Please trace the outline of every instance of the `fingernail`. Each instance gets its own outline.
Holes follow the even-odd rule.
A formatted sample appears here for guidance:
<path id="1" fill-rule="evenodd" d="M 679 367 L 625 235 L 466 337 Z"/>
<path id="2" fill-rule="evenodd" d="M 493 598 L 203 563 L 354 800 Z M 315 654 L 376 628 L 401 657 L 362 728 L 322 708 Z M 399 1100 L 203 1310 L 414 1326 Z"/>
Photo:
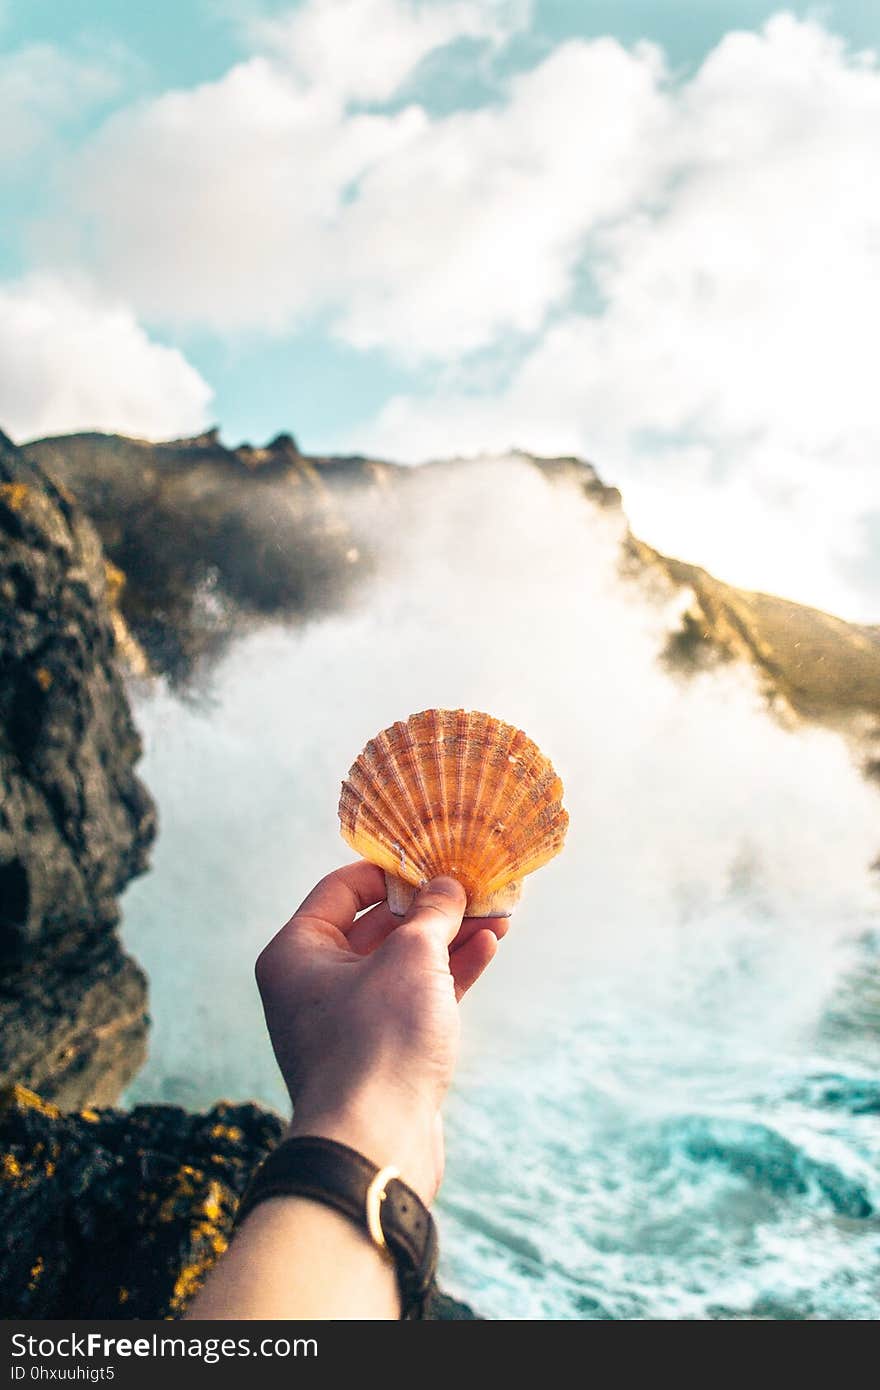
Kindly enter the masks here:
<path id="1" fill-rule="evenodd" d="M 453 898 L 459 901 L 466 895 L 460 883 L 450 876 L 440 876 L 427 883 L 421 891 L 434 893 Z"/>

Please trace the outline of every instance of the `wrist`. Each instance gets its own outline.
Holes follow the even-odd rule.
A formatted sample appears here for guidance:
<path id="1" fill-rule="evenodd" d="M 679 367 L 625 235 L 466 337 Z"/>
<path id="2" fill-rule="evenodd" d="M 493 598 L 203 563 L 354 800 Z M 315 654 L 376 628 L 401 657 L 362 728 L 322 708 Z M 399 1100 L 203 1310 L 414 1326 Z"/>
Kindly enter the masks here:
<path id="1" fill-rule="evenodd" d="M 286 1243 L 280 1235 L 282 1225 L 290 1229 L 291 1221 L 304 1220 L 313 1231 L 325 1229 L 327 1241 L 334 1241 L 339 1256 L 350 1266 L 355 1264 L 376 1288 L 382 1284 L 386 1306 L 397 1302 L 397 1312 L 407 1320 L 423 1317 L 433 1284 L 437 1261 L 437 1230 L 425 1205 L 416 1192 L 387 1164 L 383 1170 L 361 1152 L 344 1143 L 319 1134 L 290 1136 L 268 1154 L 255 1172 L 241 1200 L 236 1223 L 253 1231 L 252 1213 L 267 1207 L 279 1231 L 279 1249 Z M 351 1226 L 343 1231 L 336 1222 L 323 1219 L 312 1207 L 341 1215 Z M 392 1267 L 400 1299 L 389 1296 L 393 1287 L 387 1276 Z M 382 1269 L 386 1277 L 380 1281 L 377 1277 Z"/>
<path id="2" fill-rule="evenodd" d="M 335 1107 L 313 1103 L 308 1097 L 302 1097 L 297 1103 L 285 1137 L 315 1136 L 333 1140 L 354 1149 L 380 1168 L 391 1165 L 397 1168 L 402 1181 L 412 1188 L 426 1205 L 432 1204 L 442 1176 L 442 1144 L 438 1142 L 439 1115 L 416 1102 L 404 1104 L 396 1094 L 374 1091 L 349 1098 Z"/>
<path id="3" fill-rule="evenodd" d="M 399 1318 L 401 1311 L 401 1296 L 397 1269 L 357 1223 L 328 1204 L 309 1196 L 279 1194 L 258 1203 L 247 1215 L 241 1228 L 247 1239 L 244 1247 L 237 1236 L 234 1249 L 247 1251 L 245 1281 L 250 1285 L 253 1265 L 262 1250 L 269 1250 L 273 1269 L 279 1268 L 278 1251 L 283 1252 L 284 1284 L 295 1289 L 299 1318 Z M 269 1309 L 255 1316 L 288 1317 L 291 1313 Z M 296 1262 L 307 1250 L 309 1254 L 306 1270 Z M 332 1299 L 333 1312 L 328 1307 L 327 1298 Z M 199 1308 L 194 1316 L 203 1316 Z"/>

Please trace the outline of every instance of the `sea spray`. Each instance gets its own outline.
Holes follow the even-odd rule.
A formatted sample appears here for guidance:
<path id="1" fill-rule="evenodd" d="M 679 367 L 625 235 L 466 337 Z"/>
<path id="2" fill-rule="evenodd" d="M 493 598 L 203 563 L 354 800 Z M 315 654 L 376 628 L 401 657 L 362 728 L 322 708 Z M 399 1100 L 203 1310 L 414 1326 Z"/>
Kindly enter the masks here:
<path id="1" fill-rule="evenodd" d="M 455 1285 L 496 1316 L 736 1316 L 782 1284 L 804 1255 L 803 1228 L 816 1229 L 830 1257 L 813 1264 L 801 1305 L 837 1307 L 836 1279 L 858 1238 L 825 1231 L 835 1212 L 815 1182 L 774 1196 L 716 1153 L 694 1158 L 692 1114 L 761 1125 L 804 1153 L 827 1144 L 858 1187 L 867 1150 L 850 1117 L 831 1141 L 823 1110 L 785 1100 L 796 1079 L 843 1063 L 820 1052 L 823 1010 L 877 916 L 870 866 L 880 839 L 878 799 L 851 764 L 843 742 L 823 730 L 786 730 L 768 715 L 749 671 L 728 665 L 682 683 L 657 661 L 678 599 L 654 600 L 620 574 L 622 516 L 591 505 L 572 482 L 550 485 L 524 460 L 505 457 L 414 487 L 392 509 L 365 497 L 359 513 L 385 560 L 353 611 L 299 629 L 260 628 L 234 646 L 213 674 L 207 699 L 183 701 L 159 683 L 138 696 L 138 718 L 146 739 L 145 776 L 160 805 L 161 831 L 153 872 L 129 891 L 125 904 L 125 939 L 150 972 L 154 1023 L 150 1061 L 131 1095 L 203 1104 L 221 1095 L 283 1103 L 252 980 L 252 960 L 319 875 L 348 858 L 334 817 L 339 781 L 368 737 L 395 719 L 431 705 L 486 709 L 525 728 L 546 750 L 564 778 L 572 825 L 564 855 L 530 881 L 498 959 L 465 1006 L 466 1055 L 450 1110 L 449 1172 L 441 1208 L 446 1268 Z M 869 1298 L 856 1276 L 849 1307 L 857 1317 Z"/>

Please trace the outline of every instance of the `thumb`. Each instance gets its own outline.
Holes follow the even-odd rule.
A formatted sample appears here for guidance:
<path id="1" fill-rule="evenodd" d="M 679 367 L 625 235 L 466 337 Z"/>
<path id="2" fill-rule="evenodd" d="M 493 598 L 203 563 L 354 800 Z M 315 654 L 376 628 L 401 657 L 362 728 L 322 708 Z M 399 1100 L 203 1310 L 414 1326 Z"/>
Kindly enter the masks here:
<path id="1" fill-rule="evenodd" d="M 451 944 L 460 929 L 466 904 L 466 892 L 454 878 L 444 876 L 436 878 L 427 884 L 419 891 L 397 931 L 409 934 L 414 929 L 429 935 L 445 948 Z"/>

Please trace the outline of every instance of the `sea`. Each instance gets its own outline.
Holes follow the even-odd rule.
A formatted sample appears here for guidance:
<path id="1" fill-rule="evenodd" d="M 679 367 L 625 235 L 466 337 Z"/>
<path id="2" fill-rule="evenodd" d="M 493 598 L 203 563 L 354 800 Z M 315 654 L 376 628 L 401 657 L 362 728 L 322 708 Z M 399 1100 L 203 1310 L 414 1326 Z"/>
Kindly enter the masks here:
<path id="1" fill-rule="evenodd" d="M 344 611 L 293 626 L 254 625 L 193 686 L 179 690 L 158 679 L 131 688 L 145 749 L 141 772 L 159 805 L 160 833 L 150 870 L 123 899 L 124 942 L 150 975 L 152 1029 L 149 1060 L 125 1098 L 204 1107 L 221 1098 L 286 1108 L 253 981 L 253 959 L 321 875 L 351 858 L 335 817 L 340 782 L 367 739 L 395 720 L 432 706 L 484 709 L 523 728 L 550 755 L 565 784 L 571 826 L 564 854 L 530 878 L 495 962 L 463 1003 L 463 1055 L 446 1111 L 447 1171 L 437 1206 L 443 1287 L 490 1319 L 870 1319 L 880 1315 L 880 904 L 875 864 L 880 850 L 880 800 L 842 736 L 773 711 L 753 670 L 724 662 L 684 677 L 663 663 L 664 643 L 688 598 L 621 573 L 622 516 L 592 506 L 572 483 L 551 486 L 521 459 L 487 459 L 419 500 L 418 514 L 371 519 L 390 558 Z"/>

